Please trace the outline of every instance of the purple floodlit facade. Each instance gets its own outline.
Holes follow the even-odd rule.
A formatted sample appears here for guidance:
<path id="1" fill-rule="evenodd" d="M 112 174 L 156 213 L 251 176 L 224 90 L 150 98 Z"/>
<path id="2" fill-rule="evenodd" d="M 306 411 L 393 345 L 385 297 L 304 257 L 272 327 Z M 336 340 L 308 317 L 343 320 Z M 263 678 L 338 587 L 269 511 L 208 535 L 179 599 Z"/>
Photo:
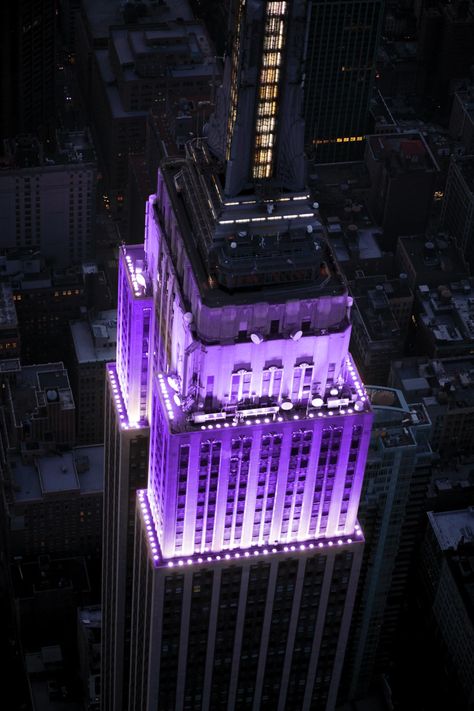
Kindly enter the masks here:
<path id="1" fill-rule="evenodd" d="M 119 632 L 104 627 L 103 711 L 254 709 L 332 709 L 335 705 L 363 550 L 363 535 L 356 520 L 372 421 L 370 403 L 349 352 L 351 299 L 320 226 L 318 206 L 305 189 L 301 110 L 307 1 L 240 0 L 237 4 L 233 49 L 205 140 L 190 140 L 184 157 L 166 159 L 159 169 L 156 192 L 146 203 L 145 244 L 120 247 L 117 363 L 107 365 L 108 409 L 106 419 L 106 520 L 110 517 L 109 548 L 104 544 L 104 615 Z M 140 485 L 140 441 L 147 436 L 145 485 Z M 121 561 L 123 577 L 114 579 L 114 561 Z M 121 501 L 125 512 L 115 513 Z"/>
<path id="2" fill-rule="evenodd" d="M 118 362 L 107 369 L 124 428 L 146 420 L 150 427 L 150 447 L 147 497 L 163 560 L 261 546 L 353 536 L 372 420 L 370 405 L 348 350 L 350 297 L 346 294 L 294 303 L 235 305 L 212 309 L 201 303 L 193 272 L 184 261 L 182 269 L 188 276 L 181 286 L 156 220 L 148 220 L 145 249 L 135 246 L 121 248 L 119 278 Z M 245 342 L 236 342 L 243 323 L 250 336 Z M 280 334 L 267 334 L 271 321 L 279 321 Z M 306 316 L 311 333 L 297 333 Z M 167 214 L 166 195 L 162 191 L 160 212 Z M 154 195 L 149 201 L 149 212 L 158 201 Z M 334 332 L 333 325 L 343 322 L 344 327 Z"/>

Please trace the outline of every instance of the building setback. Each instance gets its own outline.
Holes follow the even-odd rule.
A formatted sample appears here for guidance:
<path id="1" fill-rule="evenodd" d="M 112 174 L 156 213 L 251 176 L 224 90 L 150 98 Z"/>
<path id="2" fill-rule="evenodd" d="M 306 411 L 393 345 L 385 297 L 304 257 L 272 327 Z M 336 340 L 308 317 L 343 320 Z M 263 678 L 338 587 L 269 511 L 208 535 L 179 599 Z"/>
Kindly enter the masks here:
<path id="1" fill-rule="evenodd" d="M 120 252 L 116 363 L 107 365 L 108 398 L 106 420 L 106 498 L 104 542 L 103 710 L 156 711 L 160 709 L 333 709 L 336 701 L 363 549 L 363 535 L 356 518 L 372 421 L 371 406 L 349 352 L 351 299 L 325 239 L 316 235 L 317 212 L 305 187 L 302 69 L 308 2 L 299 0 L 290 3 L 270 1 L 238 4 L 223 86 L 216 98 L 216 112 L 209 122 L 207 139 L 188 142 L 185 157 L 164 160 L 158 174 L 156 194 L 147 201 L 145 245 L 123 246 Z M 144 485 L 134 496 L 139 470 L 130 466 L 131 446 L 150 433 Z"/>

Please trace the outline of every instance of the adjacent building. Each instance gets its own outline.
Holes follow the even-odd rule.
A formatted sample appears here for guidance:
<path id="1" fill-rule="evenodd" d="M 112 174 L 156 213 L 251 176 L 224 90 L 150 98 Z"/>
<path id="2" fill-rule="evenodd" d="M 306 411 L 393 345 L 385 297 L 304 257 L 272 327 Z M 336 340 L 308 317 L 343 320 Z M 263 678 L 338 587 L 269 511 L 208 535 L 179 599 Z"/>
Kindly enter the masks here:
<path id="1" fill-rule="evenodd" d="M 60 454 L 51 454 L 38 457 L 26 464 L 19 456 L 9 458 L 9 464 L 12 488 L 12 499 L 10 507 L 10 544 L 12 554 L 18 556 L 35 556 L 47 553 L 55 556 L 71 554 L 99 557 L 101 548 L 103 495 L 103 446 L 78 447 Z"/>
<path id="2" fill-rule="evenodd" d="M 91 258 L 94 254 L 93 229 L 95 208 L 96 164 L 95 154 L 88 131 L 64 131 L 57 132 L 56 139 L 46 143 L 30 135 L 21 135 L 4 142 L 4 151 L 1 157 L 0 186 L 0 224 L 3 252 L 12 254 L 22 250 L 39 251 L 49 264 L 58 268 L 76 264 Z"/>
<path id="3" fill-rule="evenodd" d="M 77 637 L 80 672 L 83 690 L 84 707 L 86 711 L 100 711 L 101 683 L 101 644 L 102 616 L 100 606 L 87 606 L 77 610 Z"/>
<path id="4" fill-rule="evenodd" d="M 472 595 L 474 580 L 473 556 L 474 548 L 474 507 L 454 511 L 428 512 L 428 528 L 421 558 L 421 577 L 423 598 L 422 619 L 425 624 L 426 636 L 436 652 L 436 672 L 449 683 L 451 704 L 459 708 L 471 708 L 474 701 L 474 669 L 472 663 L 474 655 L 474 613 Z"/>
<path id="5" fill-rule="evenodd" d="M 116 340 L 117 316 L 116 309 L 89 315 L 89 318 L 71 322 L 70 326 L 73 345 L 73 357 L 70 369 L 71 382 L 76 406 L 76 440 L 79 445 L 103 443 L 104 423 L 105 367 L 107 362 L 112 361 L 115 355 L 117 344 Z"/>
<path id="6" fill-rule="evenodd" d="M 111 309 L 114 304 L 112 297 L 112 289 L 103 271 L 97 268 L 96 264 L 86 263 L 76 267 L 60 270 L 48 268 L 38 254 L 14 257 L 4 261 L 0 260 L 0 269 L 4 266 L 8 274 L 18 319 L 18 324 L 21 340 L 21 357 L 24 364 L 53 361 L 57 358 L 58 343 L 63 343 L 65 347 L 65 355 L 69 356 L 68 347 L 70 340 L 69 320 L 84 318 L 90 308 L 104 310 Z"/>
<path id="7" fill-rule="evenodd" d="M 308 4 L 302 41 L 305 45 L 304 101 L 305 141 L 309 153 L 317 163 L 327 163 L 360 159 L 363 155 L 365 135 L 369 132 L 369 109 L 375 78 L 377 46 L 382 25 L 384 5 L 383 0 L 341 2 L 330 0 L 312 0 Z"/>
<path id="8" fill-rule="evenodd" d="M 443 227 L 456 241 L 472 268 L 474 264 L 474 156 L 451 157 L 442 209 L 442 221 Z"/>
<path id="9" fill-rule="evenodd" d="M 468 156 L 474 154 L 474 86 L 472 85 L 463 90 L 457 91 L 454 95 L 449 124 L 449 132 L 452 138 L 460 142 Z"/>
<path id="10" fill-rule="evenodd" d="M 397 244 L 396 259 L 397 266 L 401 273 L 405 274 L 410 287 L 414 292 L 417 286 L 425 284 L 435 287 L 454 281 L 458 281 L 469 276 L 469 268 L 461 250 L 452 237 L 443 232 L 431 236 L 421 235 L 405 236 L 399 237 Z"/>
<path id="11" fill-rule="evenodd" d="M 456 83 L 469 77 L 472 63 L 472 44 L 474 33 L 474 15 L 470 4 L 458 1 L 448 4 L 437 2 L 424 6 L 419 19 L 418 54 L 420 67 L 419 80 L 419 93 L 446 102 Z"/>
<path id="12" fill-rule="evenodd" d="M 459 454 L 472 454 L 474 450 L 474 357 L 468 356 L 456 358 L 430 359 L 425 357 L 404 359 L 393 361 L 391 365 L 390 384 L 401 390 L 408 403 L 422 402 L 432 423 L 431 440 L 431 447 L 448 460 Z"/>
<path id="13" fill-rule="evenodd" d="M 426 353 L 434 358 L 465 355 L 470 354 L 474 346 L 474 278 L 458 280 L 432 287 L 426 284 L 419 285 L 415 291 L 417 332 L 419 345 L 419 352 Z"/>
<path id="14" fill-rule="evenodd" d="M 429 441 L 431 425 L 426 409 L 422 403 L 407 403 L 401 391 L 388 388 L 369 387 L 368 391 L 374 410 L 374 420 L 359 510 L 366 542 L 357 599 L 350 635 L 344 676 L 346 691 L 350 698 L 359 698 L 367 694 L 381 674 L 386 672 L 393 657 L 396 636 L 401 620 L 415 553 L 419 523 L 424 511 L 425 497 L 433 456 Z"/>
<path id="15" fill-rule="evenodd" d="M 195 20 L 179 20 L 176 14 L 168 21 L 155 24 L 111 28 L 107 49 L 96 49 L 93 56 L 91 87 L 91 100 L 98 109 L 92 113 L 101 151 L 101 157 L 106 176 L 113 208 L 119 208 L 124 201 L 128 177 L 128 166 L 129 154 L 142 153 L 145 146 L 146 115 L 152 107 L 164 114 L 173 116 L 180 99 L 186 99 L 192 103 L 212 99 L 215 81 L 219 75 L 213 49 L 203 23 Z M 195 126 L 192 122 L 187 131 L 195 131 Z"/>
<path id="16" fill-rule="evenodd" d="M 13 137 L 19 132 L 41 131 L 46 133 L 54 122 L 55 104 L 55 78 L 57 45 L 56 4 L 54 0 L 18 0 L 12 3 L 2 3 L 0 11 L 1 64 L 3 77 L 8 80 L 2 81 L 0 104 L 0 137 Z"/>
<path id="17" fill-rule="evenodd" d="M 33 458 L 60 448 L 71 448 L 75 443 L 75 406 L 67 372 L 62 362 L 21 367 L 18 361 L 13 360 L 4 384 L 6 389 L 5 406 L 6 437 L 8 438 L 8 447 L 20 453 L 24 461 L 33 461 Z"/>
<path id="18" fill-rule="evenodd" d="M 411 317 L 413 304 L 413 295 L 406 278 L 389 279 L 385 276 L 357 278 L 349 283 L 349 289 L 354 301 L 353 328 L 351 338 L 351 346 L 356 362 L 364 380 L 372 384 L 383 385 L 387 382 L 391 358 L 402 355 L 404 343 Z"/>
<path id="19" fill-rule="evenodd" d="M 365 162 L 371 178 L 371 190 L 369 198 L 369 207 L 375 220 L 383 229 L 385 247 L 395 250 L 397 236 L 425 233 L 428 222 L 435 191 L 438 187 L 439 175 L 439 166 L 424 138 L 419 132 L 395 134 L 376 134 L 368 137 L 365 152 Z"/>
<path id="20" fill-rule="evenodd" d="M 8 359 L 15 358 L 20 356 L 20 336 L 19 327 L 12 288 L 7 282 L 0 282 L 0 359 Z"/>
<path id="21" fill-rule="evenodd" d="M 363 549 L 363 535 L 356 517 L 372 421 L 371 406 L 349 352 L 351 298 L 325 239 L 316 234 L 317 210 L 305 187 L 302 63 L 309 2 L 302 0 L 287 3 L 270 1 L 238 4 L 230 54 L 206 140 L 189 141 L 185 156 L 165 160 L 159 171 L 156 190 L 147 203 L 145 243 L 120 249 L 116 363 L 107 365 L 106 462 L 103 599 L 103 709 L 154 711 L 166 708 L 213 709 L 333 708 L 336 701 Z M 149 453 L 144 463 L 144 486 L 133 496 L 139 470 L 130 466 L 131 447 L 149 432 Z M 136 509 L 133 551 L 130 546 L 134 504 Z M 131 563 L 133 587 L 126 576 Z"/>

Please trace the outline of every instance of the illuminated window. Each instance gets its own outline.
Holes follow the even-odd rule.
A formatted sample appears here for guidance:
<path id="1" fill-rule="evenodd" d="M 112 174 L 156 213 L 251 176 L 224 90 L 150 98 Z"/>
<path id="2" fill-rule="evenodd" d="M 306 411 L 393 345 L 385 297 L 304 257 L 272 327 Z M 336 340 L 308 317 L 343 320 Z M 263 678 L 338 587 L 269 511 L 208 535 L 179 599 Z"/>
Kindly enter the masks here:
<path id="1" fill-rule="evenodd" d="M 262 391 L 261 393 L 262 397 L 273 397 L 278 399 L 280 394 L 282 377 L 282 369 L 275 367 L 270 367 L 269 369 L 263 371 L 262 380 Z"/>
<path id="2" fill-rule="evenodd" d="M 257 119 L 255 127 L 255 148 L 252 174 L 254 179 L 262 179 L 272 177 L 273 150 L 276 134 L 276 116 L 277 108 L 279 69 L 282 63 L 282 53 L 285 41 L 285 16 L 287 8 L 287 2 L 267 2 L 263 44 L 262 69 L 261 68 L 257 105 Z M 260 150 L 264 147 L 268 150 Z"/>
<path id="3" fill-rule="evenodd" d="M 250 393 L 252 374 L 250 371 L 240 370 L 236 373 L 233 373 L 231 379 L 231 385 L 230 402 L 234 403 L 239 402 L 249 397 Z"/>

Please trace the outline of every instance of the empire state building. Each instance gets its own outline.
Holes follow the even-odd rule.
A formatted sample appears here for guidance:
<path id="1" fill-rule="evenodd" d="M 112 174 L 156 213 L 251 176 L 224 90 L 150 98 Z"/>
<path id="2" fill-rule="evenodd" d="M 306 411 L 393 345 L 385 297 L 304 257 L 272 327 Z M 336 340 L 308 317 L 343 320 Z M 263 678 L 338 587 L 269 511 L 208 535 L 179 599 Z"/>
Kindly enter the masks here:
<path id="1" fill-rule="evenodd" d="M 156 193 L 147 200 L 145 244 L 122 247 L 120 255 L 117 360 L 108 366 L 107 382 L 104 574 L 103 711 L 268 710 L 332 709 L 335 705 L 363 550 L 363 536 L 356 519 L 372 420 L 370 404 L 349 352 L 351 299 L 323 234 L 317 210 L 305 188 L 302 109 L 308 1 L 240 0 L 236 9 L 231 51 L 206 138 L 190 141 L 185 157 L 166 159 L 159 170 Z"/>

